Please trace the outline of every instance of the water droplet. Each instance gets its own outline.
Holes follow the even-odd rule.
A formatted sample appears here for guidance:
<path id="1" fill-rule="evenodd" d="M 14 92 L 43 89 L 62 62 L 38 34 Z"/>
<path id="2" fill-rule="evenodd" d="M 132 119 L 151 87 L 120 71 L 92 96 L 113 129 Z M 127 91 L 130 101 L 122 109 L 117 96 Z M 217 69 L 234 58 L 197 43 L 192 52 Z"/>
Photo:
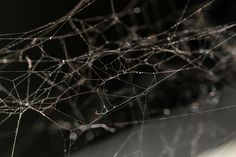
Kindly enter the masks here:
<path id="1" fill-rule="evenodd" d="M 26 101 L 25 106 L 29 106 L 29 103 L 27 102 Z"/>
<path id="2" fill-rule="evenodd" d="M 72 139 L 73 141 L 77 139 L 77 134 L 75 132 L 71 132 L 69 137 L 71 141 Z"/>
<path id="3" fill-rule="evenodd" d="M 134 11 L 135 14 L 139 14 L 141 11 L 142 10 L 138 7 L 135 7 L 133 11 Z"/>
<path id="4" fill-rule="evenodd" d="M 3 63 L 8 63 L 8 60 L 4 58 L 3 60 L 2 58 L 2 63 L 5 64 Z"/>
<path id="5" fill-rule="evenodd" d="M 34 38 L 31 42 L 32 45 L 35 45 L 37 41 L 37 38 Z"/>
<path id="6" fill-rule="evenodd" d="M 167 108 L 163 110 L 163 114 L 166 115 L 170 115 L 170 110 Z"/>

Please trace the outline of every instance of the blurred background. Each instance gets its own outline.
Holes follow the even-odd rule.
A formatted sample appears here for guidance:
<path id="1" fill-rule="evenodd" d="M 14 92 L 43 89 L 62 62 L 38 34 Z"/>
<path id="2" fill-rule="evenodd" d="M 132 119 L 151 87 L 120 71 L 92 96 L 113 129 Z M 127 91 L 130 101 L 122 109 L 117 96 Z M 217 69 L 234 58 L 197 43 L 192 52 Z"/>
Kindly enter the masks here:
<path id="1" fill-rule="evenodd" d="M 160 152 L 165 156 L 182 157 L 195 156 L 206 150 L 210 150 L 211 147 L 215 148 L 222 144 L 226 143 L 235 137 L 234 132 L 236 126 L 234 125 L 235 115 L 235 110 L 233 108 L 228 110 L 218 111 L 211 114 L 201 114 L 201 116 L 185 116 L 168 120 L 158 120 L 141 126 L 127 127 L 115 135 L 103 133 L 99 134 L 95 139 L 88 143 L 78 142 L 80 149 L 76 147 L 74 149 L 75 154 L 71 156 L 91 157 L 94 156 L 108 157 L 112 156 L 116 157 L 116 153 L 120 156 L 152 157 L 156 156 Z M 11 0 L 0 0 L 0 34 L 24 32 L 41 26 L 58 19 L 65 15 L 81 1 L 75 0 L 52 0 L 48 1 L 36 0 L 23 0 L 19 1 Z M 38 114 L 33 112 L 27 112 L 24 116 L 21 123 L 22 127 L 19 134 L 19 139 L 24 136 L 23 140 L 19 140 L 15 154 L 16 157 L 26 157 L 30 156 L 41 157 L 55 157 L 64 156 L 65 142 L 61 132 L 59 131 L 49 131 L 44 129 L 45 125 L 49 125 L 47 121 Z M 208 22 L 215 26 L 230 23 L 234 23 L 236 19 L 236 0 L 216 0 L 212 6 L 207 11 L 207 16 Z M 16 123 L 18 117 L 13 117 L 8 120 L 7 124 L 0 125 L 0 156 L 10 156 Z M 156 0 L 156 9 L 159 13 L 158 15 L 160 20 L 167 16 L 176 16 L 176 12 L 181 13 L 187 2 L 186 0 Z M 97 0 L 89 10 L 80 17 L 90 17 L 97 14 L 110 13 L 111 4 L 109 0 Z M 222 89 L 223 93 L 221 97 L 220 103 L 223 107 L 226 104 L 232 105 L 235 101 L 235 91 L 230 88 L 234 86 L 230 84 L 229 87 Z M 170 111 L 178 115 L 184 115 L 189 106 L 172 106 Z M 207 1 L 192 0 L 188 12 L 204 4 Z M 176 17 L 174 21 L 163 22 L 163 28 L 159 28 L 161 32 L 178 21 Z M 120 8 L 126 4 L 125 0 L 114 0 L 115 7 Z M 144 144 L 142 148 L 144 154 L 134 151 L 140 148 L 138 140 L 142 140 Z M 193 140 L 197 139 L 201 134 L 205 135 L 201 137 L 202 142 L 197 147 Z M 175 145 L 183 148 L 174 149 Z M 171 144 L 164 141 L 175 141 Z M 39 130 L 36 132 L 32 133 L 31 130 Z M 201 157 L 208 157 L 207 153 Z M 1 40 L 1 45 L 5 44 Z M 167 146 L 164 148 L 157 146 Z M 196 152 L 189 151 L 194 149 Z"/>

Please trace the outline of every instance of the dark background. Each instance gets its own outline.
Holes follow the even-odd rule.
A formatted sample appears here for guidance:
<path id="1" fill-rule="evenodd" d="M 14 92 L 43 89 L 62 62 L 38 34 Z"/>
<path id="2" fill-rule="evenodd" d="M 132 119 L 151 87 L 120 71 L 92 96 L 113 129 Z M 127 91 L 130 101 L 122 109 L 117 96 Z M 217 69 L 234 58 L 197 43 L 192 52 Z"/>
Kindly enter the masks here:
<path id="1" fill-rule="evenodd" d="M 61 17 L 76 5 L 80 1 L 76 0 L 48 0 L 50 1 L 42 0 L 22 0 L 18 1 L 14 0 L 0 0 L 0 33 L 13 33 L 17 32 L 26 31 L 40 26 L 57 19 Z M 217 23 L 224 23 L 234 21 L 236 17 L 235 9 L 236 7 L 236 0 L 216 0 L 213 8 L 212 8 L 210 20 L 214 21 Z M 186 2 L 186 0 L 156 0 L 163 6 L 159 6 L 169 14 L 171 8 L 182 8 Z M 104 6 L 102 0 L 98 0 L 100 5 Z M 191 0 L 196 3 L 200 0 Z M 116 0 L 114 3 L 119 4 L 118 0 Z M 99 12 L 99 10 L 93 10 L 93 12 Z"/>
<path id="2" fill-rule="evenodd" d="M 0 34 L 8 33 L 12 33 L 23 32 L 36 28 L 43 25 L 55 20 L 61 17 L 71 10 L 79 1 L 77 0 L 35 0 L 0 0 Z M 30 134 L 26 141 L 17 143 L 17 150 L 23 150 L 23 152 L 16 152 L 16 156 L 20 154 L 25 157 L 26 155 L 31 156 L 43 156 L 45 157 L 58 156 L 63 154 L 63 139 L 60 134 L 56 134 L 52 139 L 50 134 L 42 132 L 34 135 L 34 137 Z M 209 19 L 212 23 L 217 25 L 235 21 L 236 17 L 235 9 L 236 9 L 236 0 L 217 0 L 216 2 L 209 12 Z M 9 122 L 12 128 L 6 133 L 0 133 L 3 138 L 0 139 L 0 156 L 5 155 L 5 150 L 3 153 L 1 148 L 11 148 L 12 144 L 13 134 L 14 128 L 15 130 L 16 119 L 12 118 Z M 168 14 L 170 10 L 177 9 L 182 9 L 187 2 L 184 0 L 157 0 L 163 10 L 163 15 Z M 26 123 L 32 123 L 33 127 L 39 127 L 33 125 L 38 123 L 36 122 L 29 122 L 24 118 L 22 125 Z M 29 115 L 24 117 L 36 117 L 40 115 L 29 113 Z M 102 11 L 99 9 L 95 9 L 90 11 L 94 13 Z M 104 5 L 102 0 L 96 0 L 99 1 L 100 8 Z M 25 128 L 25 132 L 30 131 L 31 127 Z M 121 2 L 117 2 L 120 0 L 115 0 L 116 7 Z M 6 138 L 5 139 L 6 135 L 12 138 Z M 195 0 L 195 5 L 199 1 Z M 9 152 L 6 152 L 8 157 Z M 105 11 L 107 8 L 104 8 Z"/>

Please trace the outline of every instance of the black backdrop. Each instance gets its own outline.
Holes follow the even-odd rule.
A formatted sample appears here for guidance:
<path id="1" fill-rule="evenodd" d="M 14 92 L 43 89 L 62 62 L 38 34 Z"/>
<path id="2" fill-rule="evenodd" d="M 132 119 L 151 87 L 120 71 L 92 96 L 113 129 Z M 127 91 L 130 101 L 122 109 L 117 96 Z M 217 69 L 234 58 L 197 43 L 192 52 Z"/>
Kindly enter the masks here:
<path id="1" fill-rule="evenodd" d="M 64 15 L 79 2 L 75 0 L 19 0 L 0 0 L 0 34 L 5 33 L 12 33 L 26 31 L 40 26 L 57 19 Z M 52 140 L 48 133 L 42 133 L 37 137 L 28 137 L 29 141 L 31 140 L 35 141 L 29 146 L 27 146 L 27 143 L 18 143 L 22 145 L 22 146 L 17 145 L 18 149 L 25 145 L 26 147 L 30 147 L 30 149 L 23 149 L 23 152 L 25 151 L 28 153 L 21 153 L 25 155 L 26 154 L 29 156 L 52 156 L 53 153 L 55 157 L 63 154 L 63 146 L 60 134 L 56 135 Z M 235 21 L 236 17 L 236 0 L 217 0 L 216 4 L 211 10 L 209 15 L 209 19 L 212 23 L 219 24 Z M 168 13 L 170 7 L 170 3 L 177 9 L 183 8 L 186 1 L 184 0 L 159 0 L 162 5 L 163 3 L 163 9 Z M 6 141 L 0 140 L 0 156 L 6 152 L 1 152 L 1 148 L 5 148 L 6 147 L 11 148 L 12 142 L 12 138 L 10 138 Z M 91 15 L 102 10 L 96 9 L 91 10 Z M 14 129 L 15 125 L 16 119 L 12 119 L 12 124 L 10 124 Z M 33 113 L 29 113 L 28 117 L 36 117 L 39 115 L 34 115 Z M 32 121 L 28 121 L 24 119 L 24 123 L 33 123 Z M 98 0 L 100 5 L 103 7 L 102 0 Z M 119 0 L 116 0 L 116 5 L 119 5 Z M 12 134 L 12 130 L 9 130 L 10 134 Z M 33 147 L 37 145 L 41 147 Z M 18 156 L 17 151 L 15 156 Z M 11 121 L 7 122 L 11 123 Z M 106 10 L 106 8 L 103 9 Z"/>
<path id="2" fill-rule="evenodd" d="M 14 0 L 0 0 L 0 33 L 10 33 L 24 31 L 40 26 L 49 22 L 57 19 L 65 14 L 77 4 L 78 0 L 47 0 L 49 1 L 43 0 L 22 0 L 18 1 Z M 216 4 L 212 10 L 210 19 L 218 23 L 224 23 L 236 20 L 236 15 L 235 11 L 236 5 L 236 0 L 216 0 Z M 164 8 L 170 8 L 171 3 L 171 7 L 182 8 L 186 2 L 186 0 L 157 0 L 157 1 L 164 4 L 160 7 L 168 13 L 170 10 Z M 102 0 L 98 0 L 102 6 L 107 6 L 103 4 Z M 92 10 L 94 13 L 100 10 Z M 191 0 L 193 1 L 200 2 L 199 0 Z M 103 9 L 106 10 L 106 8 Z"/>

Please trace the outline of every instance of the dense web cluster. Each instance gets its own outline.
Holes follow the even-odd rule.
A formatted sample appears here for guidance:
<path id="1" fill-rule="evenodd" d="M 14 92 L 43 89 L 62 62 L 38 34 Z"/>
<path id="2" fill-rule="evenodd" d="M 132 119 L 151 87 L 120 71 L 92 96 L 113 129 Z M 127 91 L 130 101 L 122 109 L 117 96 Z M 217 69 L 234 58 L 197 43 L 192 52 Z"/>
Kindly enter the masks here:
<path id="1" fill-rule="evenodd" d="M 156 8 L 159 4 L 154 0 L 131 0 L 127 1 L 109 0 L 102 2 L 98 0 L 81 0 L 68 14 L 57 20 L 35 29 L 25 32 L 0 35 L 1 48 L 0 53 L 0 112 L 1 118 L 0 127 L 14 119 L 14 130 L 10 147 L 6 148 L 3 152 L 11 151 L 11 157 L 18 151 L 18 139 L 22 138 L 24 131 L 20 132 L 24 115 L 30 112 L 36 113 L 43 119 L 37 120 L 33 123 L 35 131 L 48 130 L 54 132 L 60 132 L 65 156 L 69 156 L 73 151 L 77 151 L 79 146 L 97 137 L 112 134 L 118 130 L 129 126 L 143 125 L 146 121 L 172 119 L 221 110 L 235 107 L 218 106 L 220 91 L 222 81 L 226 83 L 234 70 L 234 66 L 235 23 L 216 26 L 207 23 L 207 11 L 213 6 L 215 1 L 211 1 L 192 6 L 191 1 L 187 1 L 182 9 L 176 12 L 160 18 L 160 14 Z M 191 105 L 190 109 L 183 113 L 172 113 L 172 109 L 187 105 Z"/>

